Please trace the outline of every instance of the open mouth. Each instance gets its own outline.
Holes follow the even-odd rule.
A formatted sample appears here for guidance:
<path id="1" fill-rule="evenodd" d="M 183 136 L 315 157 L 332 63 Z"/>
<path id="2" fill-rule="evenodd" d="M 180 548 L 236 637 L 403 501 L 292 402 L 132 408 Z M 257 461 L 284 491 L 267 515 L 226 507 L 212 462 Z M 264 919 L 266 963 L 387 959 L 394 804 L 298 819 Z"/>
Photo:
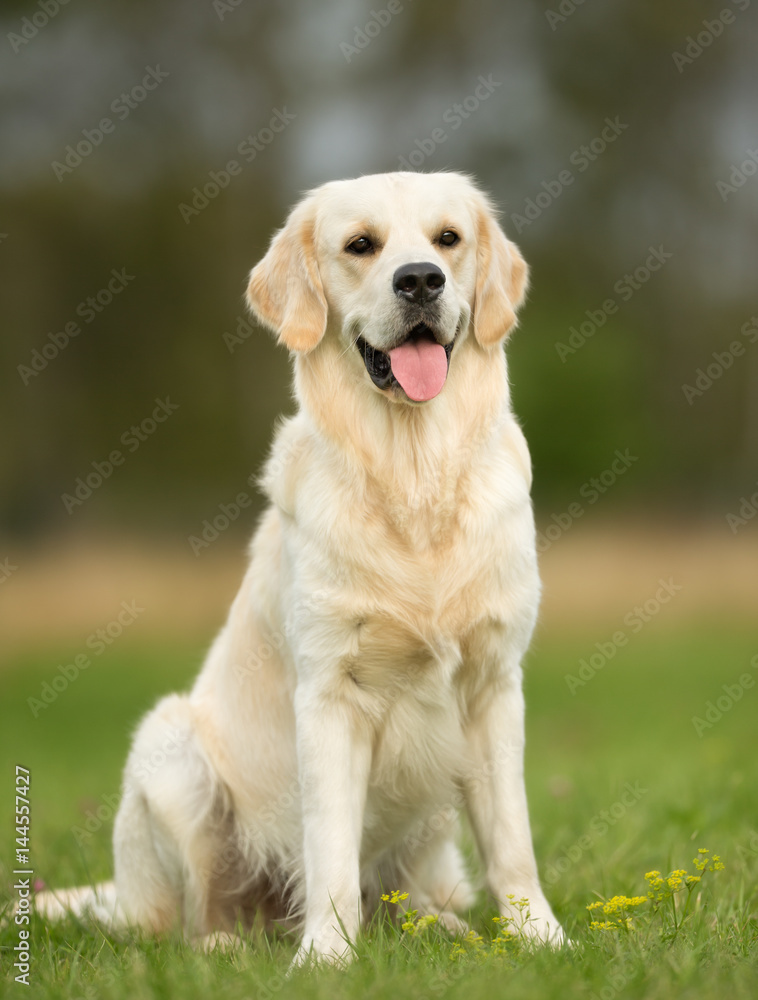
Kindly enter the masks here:
<path id="1" fill-rule="evenodd" d="M 399 385 L 411 401 L 419 402 L 426 401 L 438 395 L 445 383 L 454 341 L 444 346 L 437 341 L 433 331 L 425 323 L 420 323 L 411 330 L 403 342 L 386 353 L 374 348 L 362 337 L 357 338 L 356 345 L 361 353 L 369 376 L 378 388 L 387 389 Z"/>

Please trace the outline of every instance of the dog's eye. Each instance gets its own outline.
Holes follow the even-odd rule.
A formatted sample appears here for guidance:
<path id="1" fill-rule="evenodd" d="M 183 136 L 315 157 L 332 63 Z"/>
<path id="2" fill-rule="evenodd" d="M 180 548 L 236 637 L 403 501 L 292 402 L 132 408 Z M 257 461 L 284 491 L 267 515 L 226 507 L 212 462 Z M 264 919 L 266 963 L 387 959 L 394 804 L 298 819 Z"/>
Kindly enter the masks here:
<path id="1" fill-rule="evenodd" d="M 366 237 L 358 237 L 349 243 L 346 248 L 347 251 L 358 255 L 366 254 L 375 248 L 370 239 Z"/>
<path id="2" fill-rule="evenodd" d="M 446 246 L 453 246 L 461 240 L 458 234 L 451 230 L 446 230 L 439 236 L 439 244 Z"/>

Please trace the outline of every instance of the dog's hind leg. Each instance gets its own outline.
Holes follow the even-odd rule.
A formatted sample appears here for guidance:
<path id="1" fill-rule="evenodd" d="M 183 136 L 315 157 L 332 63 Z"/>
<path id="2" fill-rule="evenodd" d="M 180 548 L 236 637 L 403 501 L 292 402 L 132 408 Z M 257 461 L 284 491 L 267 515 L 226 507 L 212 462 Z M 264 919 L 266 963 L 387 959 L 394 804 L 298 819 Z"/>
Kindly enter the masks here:
<path id="1" fill-rule="evenodd" d="M 152 814 L 148 798 L 138 788 L 126 787 L 114 826 L 115 883 L 120 906 L 128 923 L 158 932 L 180 924 L 182 912 L 182 889 L 178 851 L 172 847 L 170 832 L 159 829 L 159 822 Z"/>
<path id="2" fill-rule="evenodd" d="M 204 751 L 189 701 L 183 696 L 174 695 L 163 699 L 139 726 L 126 766 L 122 801 L 117 815 L 114 830 L 115 882 L 118 902 L 128 922 L 159 933 L 181 924 L 190 934 L 205 934 L 215 929 L 208 909 L 212 891 L 214 858 L 219 848 L 219 820 L 225 811 L 223 792 Z"/>
<path id="3" fill-rule="evenodd" d="M 185 698 L 173 696 L 161 701 L 142 721 L 135 735 L 124 773 L 123 790 L 114 825 L 115 881 L 98 886 L 44 891 L 35 897 L 35 910 L 48 919 L 57 920 L 71 914 L 76 917 L 94 919 L 108 927 L 134 925 L 152 931 L 163 931 L 182 922 L 184 906 L 183 868 L 183 842 L 203 811 L 195 802 L 194 783 L 205 792 L 211 782 L 202 780 L 204 768 L 195 747 L 197 743 L 190 708 Z"/>

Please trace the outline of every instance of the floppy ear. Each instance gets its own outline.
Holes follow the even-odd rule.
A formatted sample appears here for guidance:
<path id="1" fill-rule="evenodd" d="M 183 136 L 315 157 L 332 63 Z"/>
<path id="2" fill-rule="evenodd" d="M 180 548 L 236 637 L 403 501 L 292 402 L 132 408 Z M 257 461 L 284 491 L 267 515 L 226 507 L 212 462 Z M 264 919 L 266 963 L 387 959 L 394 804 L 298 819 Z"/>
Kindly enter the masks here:
<path id="1" fill-rule="evenodd" d="M 319 343 L 325 331 L 327 319 L 327 305 L 318 269 L 315 250 L 315 208 L 313 199 L 306 199 L 291 212 L 284 226 L 274 237 L 266 255 L 252 270 L 247 291 L 249 305 L 260 322 L 274 331 L 281 342 L 291 351 L 309 351 Z"/>
<path id="2" fill-rule="evenodd" d="M 503 338 L 516 324 L 516 310 L 524 300 L 528 284 L 528 268 L 517 246 L 506 238 L 502 230 L 495 220 L 489 206 L 480 207 L 478 225 L 477 277 L 473 318 L 476 339 L 484 347 L 492 346 Z"/>

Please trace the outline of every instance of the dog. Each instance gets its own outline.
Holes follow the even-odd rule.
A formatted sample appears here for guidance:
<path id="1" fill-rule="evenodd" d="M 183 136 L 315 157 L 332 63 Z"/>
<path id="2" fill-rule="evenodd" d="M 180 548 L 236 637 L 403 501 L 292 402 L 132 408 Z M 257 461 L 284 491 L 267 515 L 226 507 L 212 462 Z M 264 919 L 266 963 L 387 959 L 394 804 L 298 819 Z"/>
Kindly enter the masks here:
<path id="1" fill-rule="evenodd" d="M 327 183 L 303 197 L 250 275 L 247 297 L 254 314 L 292 354 L 298 412 L 279 427 L 261 482 L 269 503 L 251 543 L 249 569 L 191 693 L 166 697 L 139 724 L 128 759 L 114 829 L 115 881 L 98 887 L 38 895 L 36 908 L 52 917 L 68 909 L 161 934 L 179 925 L 193 938 L 230 934 L 257 919 L 296 923 L 303 933 L 295 962 L 349 960 L 353 940 L 388 888 L 405 890 L 418 914 L 433 914 L 454 934 L 465 927 L 460 917 L 473 903 L 473 889 L 456 842 L 460 812 L 465 809 L 479 850 L 487 888 L 506 917 L 519 919 L 519 900 L 530 901 L 524 934 L 557 945 L 564 935 L 539 885 L 523 778 L 524 712 L 521 663 L 537 618 L 540 590 L 530 493 L 531 469 L 525 438 L 511 411 L 504 343 L 527 290 L 527 264 L 501 230 L 489 198 L 462 174 L 397 172 Z"/>

